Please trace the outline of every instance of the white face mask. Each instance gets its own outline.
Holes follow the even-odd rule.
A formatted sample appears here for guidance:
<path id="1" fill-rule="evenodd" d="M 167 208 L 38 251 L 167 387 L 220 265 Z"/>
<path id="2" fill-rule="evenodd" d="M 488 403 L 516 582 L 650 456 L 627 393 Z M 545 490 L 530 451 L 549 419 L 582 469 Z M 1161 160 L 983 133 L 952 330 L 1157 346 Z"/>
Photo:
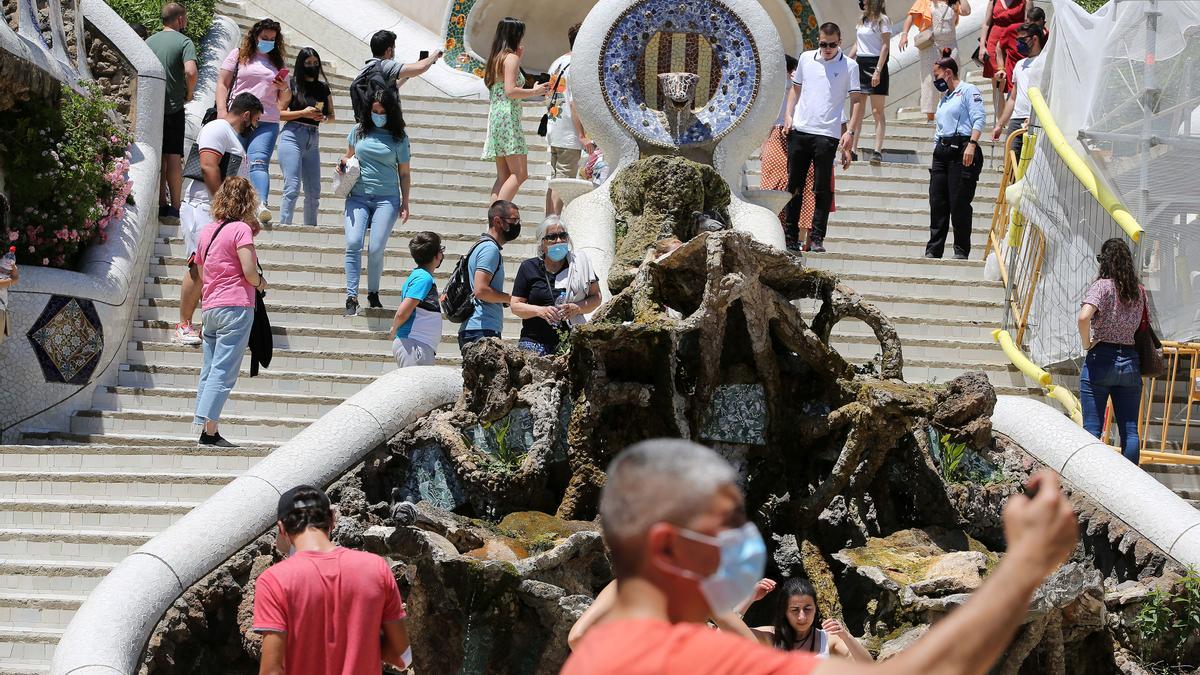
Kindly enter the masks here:
<path id="1" fill-rule="evenodd" d="M 720 561 L 717 569 L 707 577 L 702 577 L 692 571 L 678 568 L 671 570 L 677 575 L 697 581 L 712 615 L 717 616 L 733 611 L 740 603 L 751 596 L 758 581 L 762 578 L 766 563 L 766 546 L 756 526 L 750 521 L 741 527 L 723 531 L 714 537 L 680 528 L 680 534 L 688 539 L 720 549 Z"/>

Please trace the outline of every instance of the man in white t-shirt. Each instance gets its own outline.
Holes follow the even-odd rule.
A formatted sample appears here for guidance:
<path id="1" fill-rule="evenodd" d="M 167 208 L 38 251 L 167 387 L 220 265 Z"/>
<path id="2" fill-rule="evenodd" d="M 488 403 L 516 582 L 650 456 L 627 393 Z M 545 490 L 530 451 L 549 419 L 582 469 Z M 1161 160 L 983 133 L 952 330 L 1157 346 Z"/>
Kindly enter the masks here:
<path id="1" fill-rule="evenodd" d="M 199 333 L 191 323 L 194 312 L 200 301 L 202 288 L 198 269 L 193 260 L 202 229 L 211 222 L 210 211 L 211 199 L 228 176 L 248 176 L 249 167 L 242 141 L 242 134 L 255 128 L 264 109 L 259 98 L 246 91 L 234 98 L 224 118 L 214 120 L 200 129 L 191 152 L 198 155 L 199 177 L 197 177 L 191 155 L 185 167 L 185 173 L 191 171 L 180 210 L 180 229 L 185 245 L 185 258 L 188 269 L 183 278 L 180 302 L 180 319 L 173 339 L 180 344 L 195 346 L 201 343 Z"/>
<path id="2" fill-rule="evenodd" d="M 1003 112 L 997 119 L 992 135 L 993 140 L 999 140 L 1002 134 L 1007 139 L 1014 131 L 1027 125 L 1031 110 L 1031 106 L 1028 94 L 1030 87 L 1041 87 L 1042 77 L 1045 61 L 1041 56 L 1044 46 L 1045 32 L 1037 23 L 1026 23 L 1019 28 L 1016 34 L 1018 51 L 1027 56 L 1016 63 L 1013 72 L 1013 82 L 1015 86 L 1010 90 Z M 1013 151 L 1019 159 L 1023 140 L 1020 136 L 1013 143 Z"/>
<path id="3" fill-rule="evenodd" d="M 577 177 L 583 150 L 590 153 L 595 150 L 595 145 L 586 136 L 581 123 L 576 115 L 573 95 L 569 86 L 572 51 L 568 52 L 554 61 L 549 70 L 551 89 L 547 110 L 548 120 L 546 136 L 550 152 L 550 168 L 549 179 Z M 562 199 L 548 186 L 546 193 L 545 216 L 560 215 L 564 206 Z M 577 23 L 568 30 L 568 41 L 572 49 L 581 25 Z"/>
<path id="4" fill-rule="evenodd" d="M 819 28 L 818 49 L 802 53 L 792 79 L 792 86 L 788 94 L 787 105 L 792 114 L 788 124 L 788 157 L 789 173 L 788 190 L 793 195 L 785 211 L 785 235 L 789 250 L 799 250 L 799 218 L 809 167 L 813 166 L 814 209 L 809 250 L 823 253 L 829 213 L 833 199 L 832 182 L 834 162 L 840 152 L 843 168 L 849 167 L 855 129 L 862 118 L 864 103 L 857 64 L 840 50 L 841 35 L 839 27 L 833 23 L 825 23 Z M 845 104 L 848 97 L 851 103 L 851 116 L 848 124 L 843 121 Z"/>

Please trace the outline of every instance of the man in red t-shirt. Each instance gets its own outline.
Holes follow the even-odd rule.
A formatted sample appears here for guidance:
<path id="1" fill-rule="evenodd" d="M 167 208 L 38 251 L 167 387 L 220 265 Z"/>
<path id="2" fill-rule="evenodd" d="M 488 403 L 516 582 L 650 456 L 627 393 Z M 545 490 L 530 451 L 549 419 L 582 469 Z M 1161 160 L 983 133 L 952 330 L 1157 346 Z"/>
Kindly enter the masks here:
<path id="1" fill-rule="evenodd" d="M 278 532 L 276 546 L 288 558 L 266 570 L 256 581 L 254 605 L 253 630 L 264 635 L 259 675 L 357 675 L 381 672 L 383 661 L 404 668 L 412 661 L 404 620 L 406 616 L 397 586 L 386 560 L 376 555 L 335 546 L 328 538 L 336 520 L 326 493 L 312 486 L 302 485 L 283 493 L 278 504 Z M 385 636 L 386 646 L 381 647 L 380 630 Z"/>
<path id="2" fill-rule="evenodd" d="M 652 440 L 626 448 L 610 465 L 600 504 L 601 519 L 617 578 L 617 600 L 603 618 L 586 632 L 562 671 L 562 675 L 769 675 L 982 675 L 999 657 L 1026 616 L 1031 595 L 1044 578 L 1068 558 L 1077 540 L 1077 521 L 1052 472 L 1035 475 L 1027 487 L 1037 495 L 1011 497 L 1003 512 L 1008 552 L 973 598 L 895 658 L 880 664 L 861 664 L 838 660 L 819 660 L 810 652 L 781 652 L 736 635 L 709 630 L 705 618 L 722 615 L 753 592 L 765 562 L 765 546 L 753 524 L 748 524 L 734 469 L 712 450 L 684 440 Z"/>

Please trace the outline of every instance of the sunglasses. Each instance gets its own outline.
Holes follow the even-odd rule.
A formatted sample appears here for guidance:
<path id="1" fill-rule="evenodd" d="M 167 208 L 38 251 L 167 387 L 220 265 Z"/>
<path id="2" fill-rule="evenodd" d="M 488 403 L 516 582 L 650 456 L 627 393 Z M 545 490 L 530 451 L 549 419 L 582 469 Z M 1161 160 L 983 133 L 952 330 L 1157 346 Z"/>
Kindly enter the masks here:
<path id="1" fill-rule="evenodd" d="M 837 48 L 841 45 L 836 42 L 818 42 L 818 47 L 822 49 L 833 49 Z"/>
<path id="2" fill-rule="evenodd" d="M 543 241 L 567 241 L 568 237 L 567 233 L 563 232 L 564 233 L 553 233 L 547 234 L 543 237 Z"/>

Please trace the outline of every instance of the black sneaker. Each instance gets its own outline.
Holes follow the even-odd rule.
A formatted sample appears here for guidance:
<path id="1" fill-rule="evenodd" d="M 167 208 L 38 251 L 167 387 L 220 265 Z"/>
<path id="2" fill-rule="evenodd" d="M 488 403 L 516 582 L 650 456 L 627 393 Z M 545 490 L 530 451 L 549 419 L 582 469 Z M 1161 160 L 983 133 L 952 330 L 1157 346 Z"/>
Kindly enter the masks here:
<path id="1" fill-rule="evenodd" d="M 218 433 L 210 435 L 206 433 L 202 432 L 199 438 L 198 446 L 226 448 L 237 448 L 238 446 L 224 438 Z"/>
<path id="2" fill-rule="evenodd" d="M 965 254 L 960 254 L 958 253 L 954 254 L 953 259 L 958 260 L 967 260 L 968 258 L 969 257 Z"/>
<path id="3" fill-rule="evenodd" d="M 383 308 L 383 305 L 380 300 L 378 292 L 369 292 L 368 295 L 368 303 L 370 308 Z"/>
<path id="4" fill-rule="evenodd" d="M 855 162 L 859 161 L 859 157 L 856 151 L 851 151 L 851 159 L 854 163 Z"/>
<path id="5" fill-rule="evenodd" d="M 348 296 L 346 300 L 344 316 L 348 317 L 357 315 L 359 308 L 359 304 L 356 297 L 352 296 Z"/>
<path id="6" fill-rule="evenodd" d="M 794 239 L 788 239 L 786 242 L 786 250 L 793 252 L 801 252 L 802 246 L 798 240 Z"/>

